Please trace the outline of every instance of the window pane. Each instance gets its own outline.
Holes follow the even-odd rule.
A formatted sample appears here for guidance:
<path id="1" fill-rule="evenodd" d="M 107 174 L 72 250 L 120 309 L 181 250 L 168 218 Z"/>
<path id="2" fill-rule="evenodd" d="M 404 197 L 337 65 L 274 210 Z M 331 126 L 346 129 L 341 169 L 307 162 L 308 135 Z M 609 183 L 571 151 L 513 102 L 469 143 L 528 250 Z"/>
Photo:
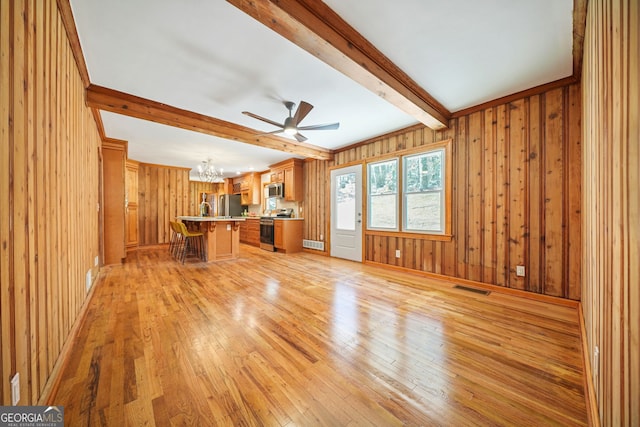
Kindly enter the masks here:
<path id="1" fill-rule="evenodd" d="M 416 231 L 427 231 L 442 232 L 442 225 L 441 192 L 434 192 L 432 193 L 415 193 L 406 195 L 406 229 Z"/>
<path id="2" fill-rule="evenodd" d="M 392 159 L 392 160 L 369 164 L 368 167 L 368 227 L 381 229 L 398 230 L 398 184 L 397 180 L 398 166 L 398 159 Z"/>
<path id="3" fill-rule="evenodd" d="M 343 230 L 355 230 L 356 203 L 355 173 L 350 173 L 336 176 L 336 190 L 337 194 L 336 199 L 336 228 Z"/>
<path id="4" fill-rule="evenodd" d="M 370 197 L 370 215 L 369 226 L 373 228 L 397 229 L 397 213 L 398 209 L 397 204 L 397 198 L 395 194 L 375 196 Z"/>
<path id="5" fill-rule="evenodd" d="M 266 209 L 269 210 L 275 210 L 277 206 L 277 202 L 276 204 L 277 199 L 273 197 L 266 199 Z"/>
<path id="6" fill-rule="evenodd" d="M 427 153 L 413 156 L 405 156 L 405 169 L 404 173 L 405 179 L 405 188 L 407 193 L 417 192 L 442 189 L 442 170 L 443 150 L 438 150 Z"/>
<path id="7" fill-rule="evenodd" d="M 388 194 L 397 192 L 397 161 L 395 159 L 390 161 L 371 164 L 369 166 L 369 194 L 372 195 Z"/>

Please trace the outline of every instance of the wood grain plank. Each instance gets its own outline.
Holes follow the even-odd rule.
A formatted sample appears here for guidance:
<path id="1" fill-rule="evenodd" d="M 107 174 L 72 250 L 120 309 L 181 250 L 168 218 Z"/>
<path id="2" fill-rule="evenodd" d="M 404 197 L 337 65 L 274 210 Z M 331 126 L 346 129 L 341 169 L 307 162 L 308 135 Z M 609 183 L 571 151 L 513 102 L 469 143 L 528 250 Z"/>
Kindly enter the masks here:
<path id="1" fill-rule="evenodd" d="M 496 127 L 497 123 L 494 109 L 488 109 L 484 111 L 484 124 L 483 147 L 482 155 L 483 161 L 482 214 L 482 240 L 483 244 L 482 253 L 482 262 L 483 272 L 482 281 L 486 283 L 495 283 L 496 271 L 496 246 L 495 227 L 496 219 L 495 196 L 495 185 L 496 176 L 495 172 L 496 156 Z"/>
<path id="2" fill-rule="evenodd" d="M 542 243 L 542 222 L 544 217 L 543 212 L 542 182 L 544 177 L 542 165 L 543 153 L 543 145 L 541 139 L 542 128 L 540 119 L 541 111 L 540 96 L 534 96 L 529 99 L 529 150 L 528 157 L 529 167 L 528 192 L 529 196 L 528 227 L 529 232 L 528 267 L 527 277 L 528 282 L 527 289 L 533 292 L 542 292 L 542 287 L 541 260 L 544 250 Z"/>
<path id="3" fill-rule="evenodd" d="M 11 93 L 13 105 L 12 117 L 13 125 L 13 132 L 9 131 L 11 155 L 13 162 L 11 174 L 10 195 L 12 199 L 13 209 L 10 216 L 14 228 L 11 238 L 11 243 L 14 254 L 12 261 L 14 264 L 10 287 L 10 303 L 13 307 L 12 313 L 13 331 L 13 344 L 12 375 L 18 371 L 27 375 L 20 375 L 20 389 L 25 390 L 26 400 L 30 395 L 29 374 L 28 370 L 30 357 L 28 303 L 29 285 L 28 258 L 29 251 L 28 240 L 28 171 L 27 161 L 29 157 L 27 137 L 27 108 L 26 90 L 24 83 L 28 61 L 24 53 L 27 49 L 25 37 L 26 33 L 24 16 L 27 12 L 27 3 L 23 1 L 15 1 L 13 6 L 13 29 L 12 40 L 14 53 L 13 58 L 13 79 Z"/>
<path id="4" fill-rule="evenodd" d="M 9 72 L 13 66 L 10 54 L 12 11 L 13 4 L 9 2 L 0 2 L 0 20 L 3 24 L 0 28 L 0 117 L 10 117 L 12 109 L 11 90 L 11 83 Z M 10 247 L 10 200 L 8 196 L 6 201 L 0 204 L 0 238 L 3 242 L 0 246 L 0 296 L 4 307 L 10 299 L 10 284 L 13 279 L 10 270 L 12 266 L 11 259 L 12 253 Z M 0 391 L 1 402 L 7 402 L 10 395 L 10 382 L 12 369 L 11 362 L 12 355 L 10 350 L 12 346 L 11 340 L 12 328 L 9 316 L 3 314 L 1 318 L 0 341 L 0 366 L 2 367 Z M 8 120 L 1 120 L 0 127 L 0 194 L 9 195 L 10 191 L 11 152 L 10 131 Z"/>
<path id="5" fill-rule="evenodd" d="M 563 251 L 564 205 L 563 198 L 564 198 L 562 181 L 565 160 L 563 154 L 563 147 L 565 135 L 563 133 L 563 89 L 557 89 L 545 95 L 545 164 L 545 229 L 544 233 L 545 249 L 545 293 L 549 295 L 561 296 L 563 287 Z"/>
<path id="6" fill-rule="evenodd" d="M 567 112 L 566 116 L 567 124 L 566 165 L 565 172 L 566 191 L 568 196 L 565 200 L 567 215 L 567 226 L 568 230 L 565 236 L 567 261 L 566 266 L 566 285 L 568 289 L 567 294 L 569 298 L 578 300 L 580 296 L 582 279 L 581 273 L 582 227 L 582 217 L 581 213 L 582 207 L 582 154 L 582 135 L 580 125 L 582 106 L 579 86 L 568 87 Z"/>
<path id="7" fill-rule="evenodd" d="M 483 198 L 482 194 L 483 170 L 482 156 L 483 140 L 483 116 L 480 111 L 469 116 L 468 129 L 469 133 L 468 140 L 469 146 L 467 154 L 468 160 L 468 167 L 466 171 L 468 178 L 467 188 L 466 219 L 467 223 L 466 227 L 467 241 L 466 246 L 467 252 L 468 274 L 466 278 L 470 280 L 478 281 L 482 280 L 483 236 L 482 230 L 484 226 L 482 219 L 482 210 Z"/>
<path id="8" fill-rule="evenodd" d="M 509 150 L 508 132 L 509 126 L 508 106 L 503 105 L 496 108 L 496 116 L 497 121 L 496 128 L 496 149 L 497 153 L 496 164 L 496 237 L 497 241 L 496 246 L 496 284 L 502 286 L 509 287 L 509 254 L 508 249 L 509 225 L 508 221 L 509 217 L 509 172 L 508 168 Z"/>
<path id="9" fill-rule="evenodd" d="M 497 292 L 484 296 L 455 289 L 451 283 L 440 282 L 410 274 L 302 252 L 286 257 L 244 245 L 241 258 L 231 263 L 206 265 L 187 263 L 179 269 L 164 248 L 138 250 L 136 262 L 113 266 L 101 277 L 79 341 L 76 363 L 69 363 L 55 400 L 65 405 L 65 413 L 77 424 L 97 423 L 102 413 L 122 424 L 145 424 L 164 416 L 173 423 L 202 424 L 204 419 L 232 425 L 305 423 L 320 424 L 425 425 L 472 420 L 477 424 L 553 424 L 587 425 L 576 308 L 529 300 Z M 269 283 L 280 283 L 277 293 L 263 292 Z M 108 312 L 100 308 L 115 304 L 118 309 Z M 133 376 L 126 376 L 127 366 L 133 366 Z M 263 266 L 249 271 L 247 264 Z M 100 399 L 91 400 L 97 389 Z"/>
<path id="10" fill-rule="evenodd" d="M 468 200 L 469 159 L 468 154 L 469 143 L 468 138 L 468 125 L 469 117 L 460 117 L 458 121 L 457 133 L 456 138 L 457 142 L 456 146 L 459 163 L 459 167 L 456 174 L 454 174 L 454 193 L 456 198 L 454 204 L 454 213 L 452 229 L 456 236 L 456 241 L 455 276 L 466 278 L 468 277 L 468 237 L 467 233 L 468 227 L 467 219 L 465 213 L 469 212 L 467 204 Z"/>
<path id="11" fill-rule="evenodd" d="M 510 125 L 509 130 L 509 225 L 509 286 L 518 289 L 526 289 L 526 279 L 516 275 L 516 266 L 525 266 L 525 275 L 527 263 L 528 227 L 526 219 L 529 208 L 526 190 L 528 186 L 527 178 L 528 170 L 528 140 L 529 136 L 527 132 L 528 114 L 527 105 L 523 99 L 509 104 Z"/>

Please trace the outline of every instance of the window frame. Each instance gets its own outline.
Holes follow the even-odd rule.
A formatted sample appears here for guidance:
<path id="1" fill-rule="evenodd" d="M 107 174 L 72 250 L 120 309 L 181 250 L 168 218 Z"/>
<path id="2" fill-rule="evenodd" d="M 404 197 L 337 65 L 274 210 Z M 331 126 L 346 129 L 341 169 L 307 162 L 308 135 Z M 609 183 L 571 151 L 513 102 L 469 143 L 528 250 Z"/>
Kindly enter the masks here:
<path id="1" fill-rule="evenodd" d="M 451 229 L 453 208 L 452 203 L 453 162 L 452 151 L 452 138 L 409 149 L 396 151 L 387 155 L 365 160 L 366 197 L 365 209 L 367 213 L 367 220 L 365 234 L 375 235 L 417 238 L 427 240 L 448 241 L 452 239 Z M 405 177 L 405 158 L 438 150 L 443 150 L 443 184 L 442 195 L 444 212 L 441 220 L 443 228 L 442 232 L 411 230 L 406 230 L 405 217 L 406 204 Z M 369 165 L 388 161 L 397 158 L 397 207 L 396 211 L 397 229 L 393 230 L 380 228 L 370 227 L 370 200 Z"/>
<path id="2" fill-rule="evenodd" d="M 401 224 L 400 218 L 398 216 L 400 201 L 400 189 L 399 185 L 400 181 L 400 157 L 396 156 L 392 157 L 389 157 L 375 161 L 367 162 L 365 170 L 366 170 L 366 198 L 367 226 L 367 230 L 372 230 L 390 232 L 399 232 Z M 371 201 L 371 183 L 369 179 L 370 173 L 370 168 L 378 164 L 387 163 L 392 161 L 395 161 L 396 165 L 396 187 L 395 194 L 395 201 L 396 208 L 395 217 L 395 228 L 391 228 L 375 227 L 371 225 L 372 216 Z"/>

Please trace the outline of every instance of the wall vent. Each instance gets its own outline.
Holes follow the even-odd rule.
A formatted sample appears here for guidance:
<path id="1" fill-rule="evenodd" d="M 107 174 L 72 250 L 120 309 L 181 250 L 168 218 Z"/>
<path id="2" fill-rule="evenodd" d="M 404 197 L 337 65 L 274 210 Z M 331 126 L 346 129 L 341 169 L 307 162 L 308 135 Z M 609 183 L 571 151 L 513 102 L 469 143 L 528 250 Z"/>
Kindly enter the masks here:
<path id="1" fill-rule="evenodd" d="M 306 248 L 324 251 L 324 242 L 320 241 L 310 240 L 303 239 L 303 247 Z"/>

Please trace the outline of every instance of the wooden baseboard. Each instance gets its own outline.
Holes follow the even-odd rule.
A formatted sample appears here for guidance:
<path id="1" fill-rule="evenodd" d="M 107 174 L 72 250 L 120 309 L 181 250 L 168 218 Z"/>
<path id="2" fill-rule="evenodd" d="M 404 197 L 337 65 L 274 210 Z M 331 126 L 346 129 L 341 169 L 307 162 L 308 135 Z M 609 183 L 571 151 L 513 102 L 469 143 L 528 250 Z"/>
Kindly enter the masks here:
<path id="1" fill-rule="evenodd" d="M 323 256 L 329 256 L 328 252 L 324 251 L 316 250 L 317 249 L 302 248 L 302 252 Z"/>
<path id="2" fill-rule="evenodd" d="M 461 284 L 493 292 L 506 294 L 523 298 L 569 307 L 577 309 L 579 304 L 578 301 L 542 294 L 516 289 L 508 288 L 476 281 L 448 276 L 435 273 L 427 272 L 370 261 L 364 261 L 364 264 L 376 266 L 383 268 L 395 270 L 418 275 L 432 279 L 457 284 Z"/>
<path id="3" fill-rule="evenodd" d="M 589 348 L 586 333 L 585 322 L 582 305 L 583 304 L 579 303 L 578 311 L 583 360 L 584 371 L 583 376 L 584 380 L 585 398 L 587 409 L 587 413 L 589 425 L 595 427 L 601 427 L 597 401 L 593 379 L 593 373 L 591 364 Z"/>
<path id="4" fill-rule="evenodd" d="M 61 380 L 61 374 L 68 363 L 71 353 L 74 349 L 75 342 L 78 334 L 85 322 L 89 304 L 93 297 L 95 289 L 101 281 L 102 275 L 101 269 L 97 275 L 83 304 L 56 361 L 44 387 L 37 404 L 43 406 L 55 405 L 54 398 L 57 394 Z"/>

